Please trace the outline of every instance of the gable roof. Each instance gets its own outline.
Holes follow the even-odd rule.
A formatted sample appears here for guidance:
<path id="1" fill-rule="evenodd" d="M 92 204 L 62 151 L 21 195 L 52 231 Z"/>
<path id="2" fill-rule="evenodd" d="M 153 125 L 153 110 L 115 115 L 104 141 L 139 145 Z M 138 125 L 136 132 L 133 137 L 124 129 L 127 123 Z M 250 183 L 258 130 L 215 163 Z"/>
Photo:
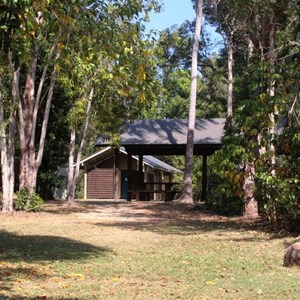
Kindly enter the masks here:
<path id="1" fill-rule="evenodd" d="M 182 171 L 154 157 L 149 155 L 145 155 L 144 157 L 143 155 L 143 163 L 154 169 L 172 173 L 182 173 Z M 86 163 L 100 159 L 102 158 L 100 157 L 107 158 L 105 155 L 109 155 L 109 152 L 113 152 L 113 147 L 106 147 L 106 148 L 95 153 L 91 155 L 80 161 L 80 165 L 84 165 Z M 126 154 L 124 155 L 128 155 L 125 149 L 121 147 L 120 152 Z M 138 156 L 132 156 L 133 159 L 138 160 Z"/>
<path id="2" fill-rule="evenodd" d="M 143 156 L 144 163 L 155 169 L 173 173 L 183 173 L 183 172 L 176 168 L 154 157 L 150 155 L 147 155 Z M 132 156 L 135 157 L 137 156 Z"/>
<path id="3" fill-rule="evenodd" d="M 120 136 L 120 144 L 130 151 L 134 154 L 142 153 L 153 154 L 184 154 L 187 137 L 188 119 L 178 119 L 144 120 L 138 120 L 132 123 L 127 123 L 124 131 Z M 194 140 L 194 149 L 198 151 L 199 153 L 205 151 L 213 151 L 219 148 L 222 144 L 222 140 L 226 118 L 212 118 L 206 119 L 202 118 L 195 121 Z M 96 141 L 96 146 L 104 146 L 109 145 L 110 141 L 104 136 L 100 135 Z"/>

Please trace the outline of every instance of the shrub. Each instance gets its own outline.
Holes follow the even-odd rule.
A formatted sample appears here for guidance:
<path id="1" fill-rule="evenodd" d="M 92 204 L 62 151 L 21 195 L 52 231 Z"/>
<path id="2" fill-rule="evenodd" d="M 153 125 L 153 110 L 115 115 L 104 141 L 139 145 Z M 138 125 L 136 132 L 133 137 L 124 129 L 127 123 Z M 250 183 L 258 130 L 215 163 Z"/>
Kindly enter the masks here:
<path id="1" fill-rule="evenodd" d="M 230 216 L 242 215 L 243 209 L 243 201 L 241 198 L 230 192 L 235 190 L 233 185 L 228 182 L 227 178 L 222 177 L 215 174 L 210 175 L 210 185 L 208 189 L 208 195 L 206 203 L 207 207 L 214 210 L 217 214 L 218 213 Z"/>
<path id="2" fill-rule="evenodd" d="M 35 212 L 39 211 L 42 204 L 43 204 L 43 200 L 38 194 L 34 193 L 30 193 L 28 189 L 26 188 L 22 188 L 17 195 L 16 204 L 16 209 L 18 210 L 22 210 Z"/>

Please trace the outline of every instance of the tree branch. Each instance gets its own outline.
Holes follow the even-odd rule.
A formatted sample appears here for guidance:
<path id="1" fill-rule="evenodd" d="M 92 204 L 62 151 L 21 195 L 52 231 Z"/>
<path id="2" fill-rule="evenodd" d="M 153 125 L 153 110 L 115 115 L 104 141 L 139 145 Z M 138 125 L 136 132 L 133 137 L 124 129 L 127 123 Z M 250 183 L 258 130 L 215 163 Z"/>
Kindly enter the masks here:
<path id="1" fill-rule="evenodd" d="M 47 96 L 46 107 L 45 109 L 43 122 L 39 146 L 38 153 L 36 161 L 36 166 L 39 167 L 41 163 L 44 150 L 45 141 L 46 139 L 46 135 L 49 118 L 50 111 L 52 99 L 53 97 L 54 88 L 58 73 L 55 63 L 54 64 L 54 69 L 52 73 L 50 82 L 49 91 Z M 60 56 L 61 52 L 62 51 L 59 51 L 56 57 L 55 62 L 57 62 Z"/>

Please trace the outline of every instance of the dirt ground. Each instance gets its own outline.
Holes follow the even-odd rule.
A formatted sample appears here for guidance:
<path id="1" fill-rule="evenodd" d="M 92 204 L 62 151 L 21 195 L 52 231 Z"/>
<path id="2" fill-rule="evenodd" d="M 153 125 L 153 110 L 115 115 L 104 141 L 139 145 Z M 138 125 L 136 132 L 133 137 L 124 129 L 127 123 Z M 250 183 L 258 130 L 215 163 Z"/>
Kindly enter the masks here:
<path id="1" fill-rule="evenodd" d="M 48 212 L 61 214 L 70 212 L 78 214 L 82 217 L 89 219 L 99 218 L 104 219 L 108 222 L 120 222 L 138 226 L 144 224 L 148 224 L 148 226 L 164 223 L 168 224 L 175 222 L 184 225 L 192 225 L 200 220 L 202 224 L 206 222 L 210 224 L 215 223 L 215 225 L 234 226 L 247 229 L 261 229 L 268 230 L 268 225 L 260 218 L 246 218 L 242 216 L 234 217 L 228 217 L 216 214 L 206 208 L 204 203 L 199 203 L 195 205 L 190 205 L 173 202 L 147 201 L 133 201 L 129 202 L 122 200 L 118 201 L 108 200 L 79 200 L 72 206 L 65 205 L 65 202 L 60 202 L 56 205 L 53 205 L 53 202 L 45 205 L 43 211 Z M 271 231 L 275 228 L 269 228 Z"/>
<path id="2" fill-rule="evenodd" d="M 62 201 L 52 201 L 44 205 L 43 210 L 44 212 L 59 213 L 65 213 L 70 212 L 80 214 L 86 214 L 90 218 L 97 216 L 101 218 L 106 218 L 122 220 L 126 222 L 138 221 L 142 222 L 146 221 L 159 222 L 170 218 L 184 221 L 185 220 L 191 221 L 193 219 L 198 219 L 200 216 L 205 218 L 219 220 L 223 219 L 224 217 L 216 215 L 206 209 L 204 204 L 200 204 L 197 209 L 190 205 L 169 202 L 151 201 L 133 201 L 129 202 L 121 200 L 120 201 L 108 200 L 79 200 L 73 205 L 68 205 Z"/>

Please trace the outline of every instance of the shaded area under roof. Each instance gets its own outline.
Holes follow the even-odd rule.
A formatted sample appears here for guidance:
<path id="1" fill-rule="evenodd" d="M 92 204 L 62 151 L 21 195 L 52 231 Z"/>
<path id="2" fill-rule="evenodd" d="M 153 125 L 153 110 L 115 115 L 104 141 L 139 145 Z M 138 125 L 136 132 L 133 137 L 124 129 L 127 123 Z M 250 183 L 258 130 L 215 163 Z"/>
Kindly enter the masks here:
<path id="1" fill-rule="evenodd" d="M 138 120 L 132 123 L 127 123 L 124 131 L 120 136 L 120 145 L 125 147 L 126 151 L 132 154 L 168 155 L 185 155 L 187 132 L 188 119 L 164 119 L 162 120 Z M 194 140 L 194 154 L 199 155 L 210 155 L 216 150 L 221 148 L 225 122 L 226 118 L 210 118 L 208 119 L 197 119 L 195 123 Z M 99 136 L 96 142 L 96 146 L 106 146 L 110 144 L 110 141 L 104 136 Z"/>

